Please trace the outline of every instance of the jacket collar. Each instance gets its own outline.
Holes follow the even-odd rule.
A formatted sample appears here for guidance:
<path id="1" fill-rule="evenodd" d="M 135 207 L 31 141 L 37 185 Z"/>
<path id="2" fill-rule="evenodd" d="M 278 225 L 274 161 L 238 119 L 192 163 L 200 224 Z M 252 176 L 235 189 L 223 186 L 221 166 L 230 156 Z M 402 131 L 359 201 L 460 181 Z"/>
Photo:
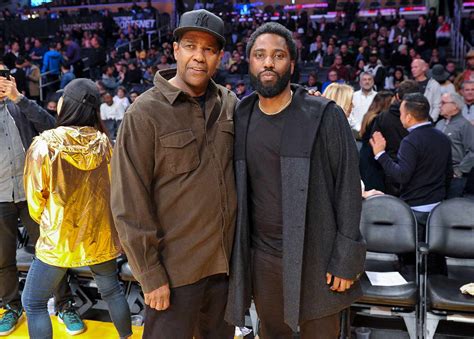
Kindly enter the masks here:
<path id="1" fill-rule="evenodd" d="M 154 84 L 158 89 L 165 97 L 172 106 L 177 98 L 182 94 L 186 95 L 190 97 L 188 93 L 172 85 L 168 80 L 172 78 L 177 74 L 177 69 L 167 69 L 156 72 L 154 79 Z M 211 96 L 214 97 L 218 90 L 218 89 L 214 81 L 211 79 L 209 82 L 207 92 L 207 97 Z"/>

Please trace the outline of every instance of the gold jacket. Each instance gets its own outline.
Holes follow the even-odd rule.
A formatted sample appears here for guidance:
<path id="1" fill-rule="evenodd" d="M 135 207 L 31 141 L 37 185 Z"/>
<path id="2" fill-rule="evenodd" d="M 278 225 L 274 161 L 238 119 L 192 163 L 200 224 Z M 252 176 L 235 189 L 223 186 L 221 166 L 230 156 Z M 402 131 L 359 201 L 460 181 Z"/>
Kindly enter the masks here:
<path id="1" fill-rule="evenodd" d="M 45 132 L 35 138 L 27 153 L 24 175 L 24 183 L 30 216 L 40 225 L 40 236 L 36 245 L 36 256 L 42 261 L 48 264 L 61 267 L 76 267 L 93 265 L 116 258 L 119 254 L 120 248 L 110 209 L 110 163 L 112 148 L 106 135 L 90 127 L 59 127 Z"/>

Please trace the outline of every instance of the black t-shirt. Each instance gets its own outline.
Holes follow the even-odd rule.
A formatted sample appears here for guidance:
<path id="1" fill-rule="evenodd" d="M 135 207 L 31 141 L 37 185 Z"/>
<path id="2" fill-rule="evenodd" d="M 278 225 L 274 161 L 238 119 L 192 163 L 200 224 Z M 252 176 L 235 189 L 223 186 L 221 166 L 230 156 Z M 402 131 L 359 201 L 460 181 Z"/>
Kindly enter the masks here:
<path id="1" fill-rule="evenodd" d="M 427 78 L 427 79 L 423 81 L 419 81 L 418 84 L 420 86 L 420 90 L 422 94 L 424 94 L 429 81 L 429 78 Z"/>
<path id="2" fill-rule="evenodd" d="M 259 110 L 258 103 L 254 106 L 248 129 L 247 144 L 247 163 L 250 204 L 249 202 L 251 229 L 252 247 L 258 249 L 275 256 L 282 257 L 283 246 L 282 227 L 282 203 L 280 159 L 281 136 L 284 124 L 284 119 L 292 105 L 275 115 L 268 115 Z"/>
<path id="3" fill-rule="evenodd" d="M 205 106 L 206 98 L 206 94 L 203 95 L 198 97 L 194 97 L 194 98 L 198 103 L 200 106 L 203 113 L 205 114 Z"/>

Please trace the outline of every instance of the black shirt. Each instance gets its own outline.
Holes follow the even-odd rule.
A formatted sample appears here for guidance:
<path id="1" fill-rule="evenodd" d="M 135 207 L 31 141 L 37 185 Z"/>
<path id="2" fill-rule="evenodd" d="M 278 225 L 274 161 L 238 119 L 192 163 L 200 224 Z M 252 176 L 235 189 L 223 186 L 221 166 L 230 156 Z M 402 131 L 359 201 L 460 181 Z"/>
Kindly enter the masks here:
<path id="1" fill-rule="evenodd" d="M 260 110 L 257 103 L 254 107 L 248 128 L 247 145 L 247 167 L 249 179 L 250 214 L 252 241 L 252 247 L 282 258 L 283 245 L 282 232 L 282 203 L 280 157 L 281 138 L 285 116 L 291 108 L 292 104 L 277 115 L 267 115 Z"/>
<path id="2" fill-rule="evenodd" d="M 429 82 L 429 78 L 427 78 L 427 79 L 423 81 L 419 81 L 418 84 L 420 86 L 420 90 L 422 94 L 424 94 L 426 90 L 428 82 Z"/>

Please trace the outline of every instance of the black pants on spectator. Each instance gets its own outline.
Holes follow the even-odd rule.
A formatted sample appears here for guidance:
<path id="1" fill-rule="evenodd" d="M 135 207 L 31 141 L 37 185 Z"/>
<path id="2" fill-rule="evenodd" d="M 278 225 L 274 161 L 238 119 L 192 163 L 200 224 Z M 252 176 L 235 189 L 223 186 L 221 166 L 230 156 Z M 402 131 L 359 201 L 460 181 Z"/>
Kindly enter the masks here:
<path id="1" fill-rule="evenodd" d="M 202 279 L 193 284 L 171 289 L 170 306 L 166 311 L 158 311 L 147 306 L 146 309 L 143 338 L 152 339 L 192 339 L 193 337 L 197 339 L 233 339 L 235 328 L 224 321 L 224 312 L 227 300 L 228 286 L 228 279 L 226 275 L 219 274 Z"/>
<path id="2" fill-rule="evenodd" d="M 262 339 L 293 339 L 293 331 L 284 321 L 283 294 L 282 259 L 258 250 L 253 250 L 252 255 L 252 279 L 254 299 L 260 323 L 259 337 Z M 300 324 L 300 339 L 334 339 L 339 337 L 340 329 L 340 312 L 332 315 L 318 319 L 310 320 Z"/>
<path id="3" fill-rule="evenodd" d="M 0 202 L 0 296 L 3 306 L 8 305 L 15 309 L 19 308 L 21 304 L 19 292 L 19 286 L 18 273 L 16 263 L 17 237 L 18 233 L 18 220 L 19 218 L 27 230 L 30 244 L 35 244 L 39 236 L 39 226 L 33 221 L 29 215 L 27 204 L 26 202 L 12 203 L 14 202 Z M 73 300 L 72 293 L 65 277 L 54 292 L 56 305 L 56 309 L 61 309 L 62 306 Z"/>

